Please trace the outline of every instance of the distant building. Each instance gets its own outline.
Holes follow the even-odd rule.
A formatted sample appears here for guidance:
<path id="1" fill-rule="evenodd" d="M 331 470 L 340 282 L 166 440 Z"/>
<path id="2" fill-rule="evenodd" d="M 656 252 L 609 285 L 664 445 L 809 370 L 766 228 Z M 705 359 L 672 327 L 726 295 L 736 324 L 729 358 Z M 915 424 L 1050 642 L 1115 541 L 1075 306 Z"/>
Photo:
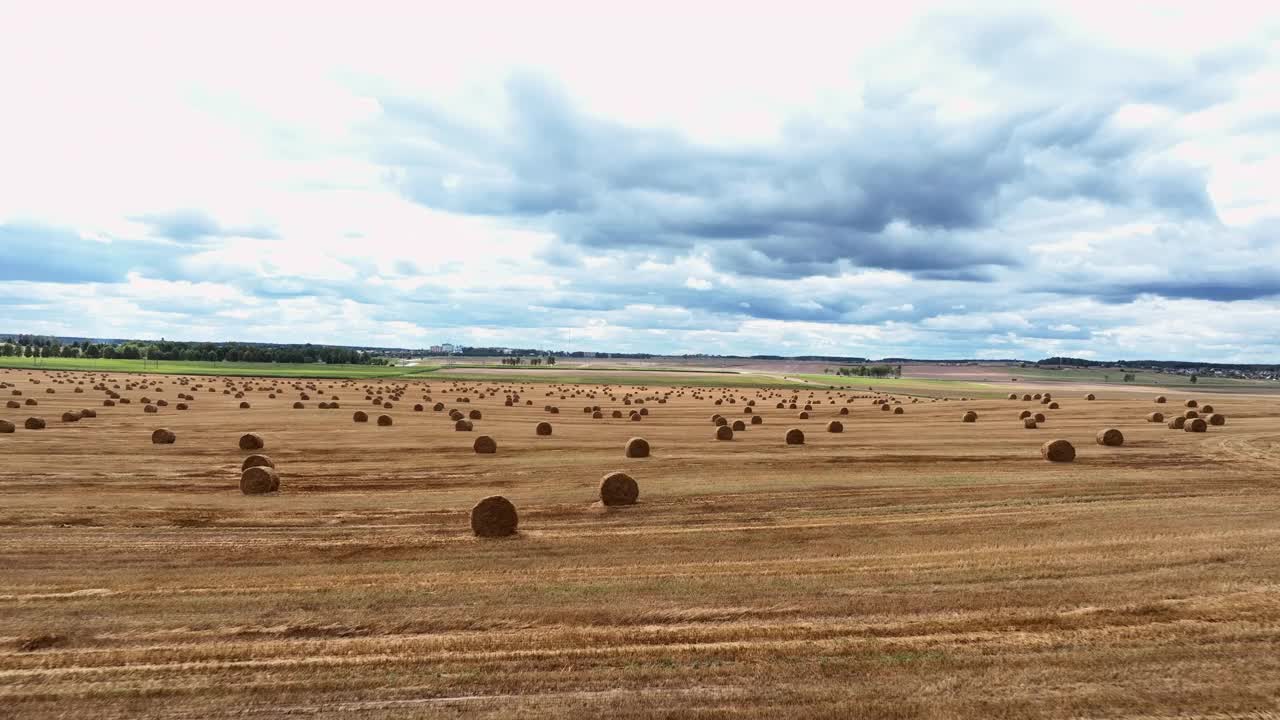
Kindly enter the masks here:
<path id="1" fill-rule="evenodd" d="M 455 347 L 453 344 L 445 343 L 440 346 L 441 352 L 445 354 L 453 354 L 455 351 Z"/>
<path id="2" fill-rule="evenodd" d="M 441 345 L 431 345 L 428 351 L 432 354 L 441 354 L 444 352 Z"/>

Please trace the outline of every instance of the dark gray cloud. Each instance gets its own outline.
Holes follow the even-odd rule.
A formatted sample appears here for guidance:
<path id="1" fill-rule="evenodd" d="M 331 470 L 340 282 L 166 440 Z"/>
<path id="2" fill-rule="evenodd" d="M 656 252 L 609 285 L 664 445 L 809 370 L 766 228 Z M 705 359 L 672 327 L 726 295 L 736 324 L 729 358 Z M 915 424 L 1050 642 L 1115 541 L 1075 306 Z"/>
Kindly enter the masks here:
<path id="1" fill-rule="evenodd" d="M 1123 100 L 1016 110 L 975 124 L 948 127 L 903 96 L 885 92 L 845 127 L 793 123 L 776 146 L 729 150 L 699 146 L 670 131 L 636 129 L 580 114 L 556 87 L 537 77 L 515 76 L 506 83 L 510 114 L 506 126 L 491 133 L 465 125 L 431 104 L 395 98 L 383 99 L 385 115 L 374 153 L 380 162 L 400 170 L 402 192 L 424 205 L 450 211 L 540 222 L 568 244 L 596 250 L 641 249 L 665 255 L 708 247 L 719 269 L 742 274 L 775 277 L 835 274 L 844 265 L 893 269 L 952 279 L 989 281 L 992 267 L 1020 265 L 1017 244 L 982 239 L 981 231 L 998 223 L 1004 211 L 1028 199 L 1085 200 L 1197 218 L 1213 217 L 1202 171 L 1174 164 L 1154 164 L 1141 157 L 1150 136 L 1116 131 L 1107 122 Z M 573 253 L 559 248 L 547 255 L 556 264 L 572 265 Z"/>

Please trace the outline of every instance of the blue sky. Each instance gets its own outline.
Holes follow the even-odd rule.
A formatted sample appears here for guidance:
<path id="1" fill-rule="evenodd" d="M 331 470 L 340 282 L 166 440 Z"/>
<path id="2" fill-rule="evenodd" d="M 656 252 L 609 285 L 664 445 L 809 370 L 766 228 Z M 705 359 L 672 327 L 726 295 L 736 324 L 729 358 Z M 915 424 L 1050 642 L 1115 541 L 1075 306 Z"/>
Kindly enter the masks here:
<path id="1" fill-rule="evenodd" d="M 0 134 L 0 331 L 77 335 L 420 346 L 443 342 L 642 352 L 960 357 L 1174 358 L 1250 362 L 1280 358 L 1280 27 L 1259 3 L 985 4 L 960 13 L 955 5 L 903 2 L 843 6 L 798 1 L 771 13 L 727 4 L 659 3 L 624 12 L 555 1 L 524 10 L 481 1 L 459 8 L 382 4 L 351 11 L 228 3 L 190 14 L 156 2 L 60 9 L 6 1 L 0 31 L 0 85 L 7 95 Z"/>

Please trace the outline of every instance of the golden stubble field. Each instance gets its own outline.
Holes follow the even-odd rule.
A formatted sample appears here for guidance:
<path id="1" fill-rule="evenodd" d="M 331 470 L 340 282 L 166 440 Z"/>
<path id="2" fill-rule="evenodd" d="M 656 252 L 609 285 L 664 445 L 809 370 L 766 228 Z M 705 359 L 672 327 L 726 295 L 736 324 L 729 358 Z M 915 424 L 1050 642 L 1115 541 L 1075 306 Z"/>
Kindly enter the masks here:
<path id="1" fill-rule="evenodd" d="M 902 416 L 841 392 L 423 382 L 231 379 L 246 396 L 223 395 L 224 379 L 0 371 L 2 401 L 36 399 L 39 406 L 0 410 L 19 429 L 0 436 L 0 716 L 18 718 L 425 717 L 1218 717 L 1280 710 L 1280 410 L 1275 396 L 1201 394 L 1228 422 L 1199 435 L 1144 422 L 1151 410 L 1180 413 L 1186 392 L 1157 407 L 1149 394 L 1100 393 L 1092 403 L 1068 386 L 1048 387 L 1062 408 L 1011 400 L 905 402 Z M 247 497 L 238 491 L 241 433 L 260 433 L 283 479 L 279 494 Z M 496 493 L 520 508 L 520 533 L 508 539 L 477 539 L 467 525 L 471 505 Z M 640 482 L 640 504 L 615 510 L 597 504 L 600 477 L 618 469 Z M 720 443 L 710 418 L 745 419 L 744 399 L 754 399 L 765 422 Z M 1039 457 L 1040 443 L 1059 437 L 1076 445 L 1076 462 L 1056 465 Z M 484 413 L 472 433 L 458 432 L 433 402 Z M 623 395 L 653 398 L 641 423 L 626 421 Z M 623 444 L 634 435 L 649 439 L 652 458 L 624 459 Z M 388 411 L 365 400 L 366 388 L 404 394 Z M 1099 447 L 1093 435 L 1106 426 L 1124 431 L 1123 447 Z M 1016 418 L 1023 408 L 1047 414 L 1048 422 L 1030 431 Z M 498 453 L 477 456 L 471 444 L 480 433 L 496 438 Z M 133 403 L 103 408 L 102 382 Z M 816 402 L 807 421 L 775 402 Z M 164 426 L 178 435 L 174 445 L 152 445 L 151 432 Z M 805 430 L 807 444 L 788 448 L 782 438 L 790 426 Z M 63 411 L 94 408 L 98 417 L 63 424 Z M 535 437 L 534 425 L 546 419 L 555 425 L 552 437 Z M 43 431 L 22 428 L 33 414 L 49 422 Z M 188 411 L 175 410 L 179 392 L 195 395 Z M 170 403 L 145 415 L 141 398 Z M 824 432 L 831 419 L 844 421 L 844 434 Z M 356 409 L 370 413 L 371 423 L 352 423 Z M 310 383 L 304 410 L 290 407 Z M 395 419 L 390 428 L 371 421 L 384 412 Z M 520 402 L 506 408 L 506 391 L 520 391 Z M 337 394 L 338 410 L 315 407 Z M 601 405 L 605 420 L 581 412 Z"/>

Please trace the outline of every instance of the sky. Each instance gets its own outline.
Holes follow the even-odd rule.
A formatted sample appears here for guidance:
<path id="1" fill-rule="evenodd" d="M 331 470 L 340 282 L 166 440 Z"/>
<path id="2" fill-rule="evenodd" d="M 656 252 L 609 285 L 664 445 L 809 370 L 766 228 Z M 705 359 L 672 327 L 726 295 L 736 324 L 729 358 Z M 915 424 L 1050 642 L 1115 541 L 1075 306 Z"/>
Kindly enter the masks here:
<path id="1" fill-rule="evenodd" d="M 0 2 L 0 332 L 106 337 L 322 343 L 414 347 L 443 343 L 622 352 L 961 358 L 1181 359 L 1229 362 L 1280 362 L 1280 14 L 1259 3 L 758 3 L 367 3 L 332 9 L 320 3 L 34 3 Z"/>

